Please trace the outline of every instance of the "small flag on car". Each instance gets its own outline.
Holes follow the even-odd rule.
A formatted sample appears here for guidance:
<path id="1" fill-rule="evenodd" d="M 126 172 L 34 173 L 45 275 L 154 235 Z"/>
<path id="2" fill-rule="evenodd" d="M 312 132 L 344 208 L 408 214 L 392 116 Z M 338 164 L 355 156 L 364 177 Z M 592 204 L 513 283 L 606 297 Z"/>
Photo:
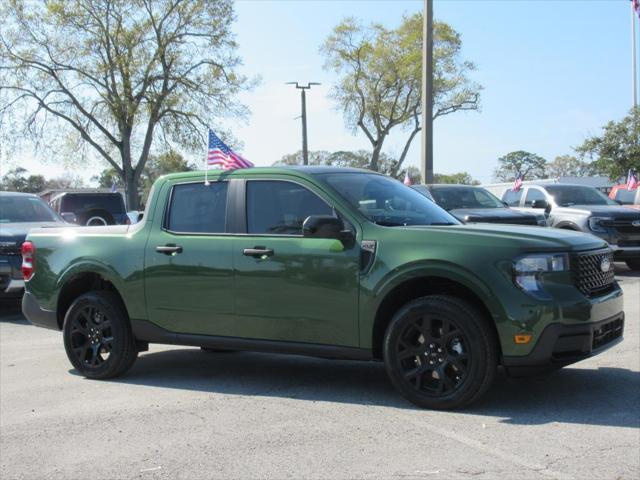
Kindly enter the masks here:
<path id="1" fill-rule="evenodd" d="M 512 187 L 512 191 L 514 192 L 518 192 L 521 188 L 523 184 L 523 179 L 524 175 L 519 171 L 518 171 L 513 185 Z"/>
<path id="2" fill-rule="evenodd" d="M 240 155 L 236 153 L 229 147 L 209 128 L 208 139 L 208 151 L 205 171 L 205 175 L 211 165 L 224 170 L 228 170 L 254 167 L 254 164 Z M 208 181 L 205 176 L 205 183 L 208 183 Z"/>
<path id="3" fill-rule="evenodd" d="M 637 188 L 638 186 L 638 175 L 635 169 L 629 169 L 628 172 L 626 184 L 626 189 L 628 190 L 632 190 Z"/>
<path id="4" fill-rule="evenodd" d="M 409 175 L 408 170 L 407 170 L 403 181 L 404 185 L 410 186 L 413 185 L 413 182 Z"/>

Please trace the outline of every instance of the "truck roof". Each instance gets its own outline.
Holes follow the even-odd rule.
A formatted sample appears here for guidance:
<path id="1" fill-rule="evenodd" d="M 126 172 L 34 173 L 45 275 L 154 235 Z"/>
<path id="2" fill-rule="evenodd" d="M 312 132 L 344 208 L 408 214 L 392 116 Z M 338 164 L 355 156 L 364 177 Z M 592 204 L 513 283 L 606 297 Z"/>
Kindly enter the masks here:
<path id="1" fill-rule="evenodd" d="M 208 174 L 212 176 L 223 174 L 226 176 L 253 174 L 262 174 L 266 173 L 273 174 L 289 174 L 292 172 L 300 173 L 304 175 L 310 175 L 332 173 L 360 173 L 379 174 L 371 170 L 347 167 L 317 166 L 311 166 L 293 165 L 291 166 L 254 167 L 247 169 L 241 169 L 228 171 L 224 170 L 209 170 Z M 162 177 L 166 179 L 200 177 L 206 174 L 204 170 L 192 171 L 172 173 Z"/>

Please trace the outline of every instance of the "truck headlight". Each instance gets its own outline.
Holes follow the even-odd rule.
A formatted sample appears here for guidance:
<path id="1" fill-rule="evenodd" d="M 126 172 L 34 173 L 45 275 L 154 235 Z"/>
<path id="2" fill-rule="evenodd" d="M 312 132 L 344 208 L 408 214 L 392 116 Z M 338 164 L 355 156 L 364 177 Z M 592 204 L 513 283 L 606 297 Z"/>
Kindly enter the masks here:
<path id="1" fill-rule="evenodd" d="M 588 223 L 590 230 L 595 232 L 606 233 L 607 229 L 603 225 L 604 222 L 611 221 L 612 219 L 608 217 L 601 217 L 593 216 L 588 219 Z"/>
<path id="2" fill-rule="evenodd" d="M 520 257 L 514 261 L 513 270 L 514 283 L 525 292 L 539 299 L 549 299 L 550 297 L 543 289 L 540 280 L 542 274 L 550 272 L 561 272 L 569 269 L 569 262 L 567 254 L 531 254 Z"/>

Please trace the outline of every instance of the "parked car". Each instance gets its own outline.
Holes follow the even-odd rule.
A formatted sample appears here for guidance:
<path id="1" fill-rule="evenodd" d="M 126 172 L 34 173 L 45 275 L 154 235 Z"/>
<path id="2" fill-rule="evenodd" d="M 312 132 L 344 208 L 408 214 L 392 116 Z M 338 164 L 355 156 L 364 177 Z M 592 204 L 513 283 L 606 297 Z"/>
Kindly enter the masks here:
<path id="1" fill-rule="evenodd" d="M 89 226 L 101 226 L 119 224 L 130 224 L 131 222 L 127 214 L 123 198 L 121 194 L 116 192 L 112 193 L 88 192 L 64 192 L 54 197 L 50 203 L 54 210 L 63 218 L 70 223 Z"/>
<path id="2" fill-rule="evenodd" d="M 55 214 L 47 204 L 35 195 L 22 193 L 1 191 L 0 196 L 0 299 L 20 298 L 24 290 L 24 283 L 21 268 L 22 261 L 21 254 L 21 246 L 27 235 L 31 229 L 47 226 L 64 226 L 63 220 Z"/>
<path id="3" fill-rule="evenodd" d="M 209 172 L 210 184 L 204 184 L 204 172 L 184 172 L 161 177 L 155 183 L 142 221 L 133 226 L 81 227 L 33 232 L 23 246 L 28 274 L 22 309 L 33 324 L 62 331 L 67 356 L 77 371 L 88 378 L 105 379 L 124 374 L 150 343 L 200 346 L 209 349 L 253 350 L 346 359 L 384 361 L 389 378 L 400 393 L 420 407 L 451 408 L 470 404 L 482 396 L 492 383 L 498 363 L 512 376 L 558 368 L 602 352 L 622 339 L 624 325 L 623 296 L 611 267 L 612 251 L 600 238 L 578 232 L 507 225 L 461 224 L 457 219 L 414 190 L 386 176 L 364 170 L 323 167 L 281 167 Z"/>
<path id="4" fill-rule="evenodd" d="M 414 185 L 413 188 L 437 203 L 441 207 L 460 220 L 466 223 L 492 223 L 526 225 L 546 226 L 547 224 L 544 214 L 527 213 L 511 209 L 495 196 L 481 187 L 466 185 L 440 184 L 432 185 Z"/>
<path id="5" fill-rule="evenodd" d="M 640 210 L 640 188 L 636 188 L 629 191 L 624 184 L 622 185 L 617 185 L 613 186 L 611 191 L 609 194 L 609 198 L 615 201 L 619 204 L 628 208 L 631 208 L 636 210 Z"/>
<path id="6" fill-rule="evenodd" d="M 551 227 L 590 233 L 607 241 L 612 249 L 615 261 L 625 261 L 632 270 L 640 270 L 640 213 L 621 206 L 596 189 L 588 186 L 555 183 L 553 184 L 530 184 L 516 192 L 507 189 L 502 198 L 510 207 L 520 207 L 526 210 L 535 209 L 548 212 Z"/>

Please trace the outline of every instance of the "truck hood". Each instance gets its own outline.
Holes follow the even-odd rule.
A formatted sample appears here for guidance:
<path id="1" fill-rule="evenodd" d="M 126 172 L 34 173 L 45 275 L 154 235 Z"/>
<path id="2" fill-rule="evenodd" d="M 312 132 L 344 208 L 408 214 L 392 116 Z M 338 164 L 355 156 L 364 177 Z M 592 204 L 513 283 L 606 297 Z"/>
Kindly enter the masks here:
<path id="1" fill-rule="evenodd" d="M 448 212 L 460 220 L 472 222 L 483 222 L 481 221 L 496 223 L 515 221 L 521 223 L 528 221 L 532 224 L 536 224 L 537 218 L 533 213 L 526 213 L 506 208 L 467 208 L 463 209 L 453 209 Z"/>
<path id="2" fill-rule="evenodd" d="M 599 238 L 590 234 L 574 231 L 533 226 L 523 226 L 492 224 L 468 224 L 466 225 L 387 227 L 399 230 L 404 230 L 410 237 L 411 233 L 424 232 L 425 236 L 429 234 L 430 241 L 438 241 L 438 237 L 452 247 L 459 245 L 467 248 L 474 245 L 496 249 L 506 248 L 510 249 L 514 248 L 521 251 L 578 251 L 602 248 L 607 246 L 606 242 Z"/>
<path id="3" fill-rule="evenodd" d="M 553 209 L 552 213 L 557 214 L 583 215 L 587 216 L 591 215 L 608 216 L 619 218 L 636 218 L 640 219 L 640 214 L 622 206 L 606 205 L 573 205 L 569 207 L 557 207 Z"/>
<path id="4" fill-rule="evenodd" d="M 0 242 L 6 242 L 8 243 L 13 242 L 19 245 L 24 241 L 29 232 L 35 229 L 41 229 L 54 227 L 59 227 L 64 224 L 58 222 L 20 222 L 16 223 L 4 223 L 0 224 Z"/>

